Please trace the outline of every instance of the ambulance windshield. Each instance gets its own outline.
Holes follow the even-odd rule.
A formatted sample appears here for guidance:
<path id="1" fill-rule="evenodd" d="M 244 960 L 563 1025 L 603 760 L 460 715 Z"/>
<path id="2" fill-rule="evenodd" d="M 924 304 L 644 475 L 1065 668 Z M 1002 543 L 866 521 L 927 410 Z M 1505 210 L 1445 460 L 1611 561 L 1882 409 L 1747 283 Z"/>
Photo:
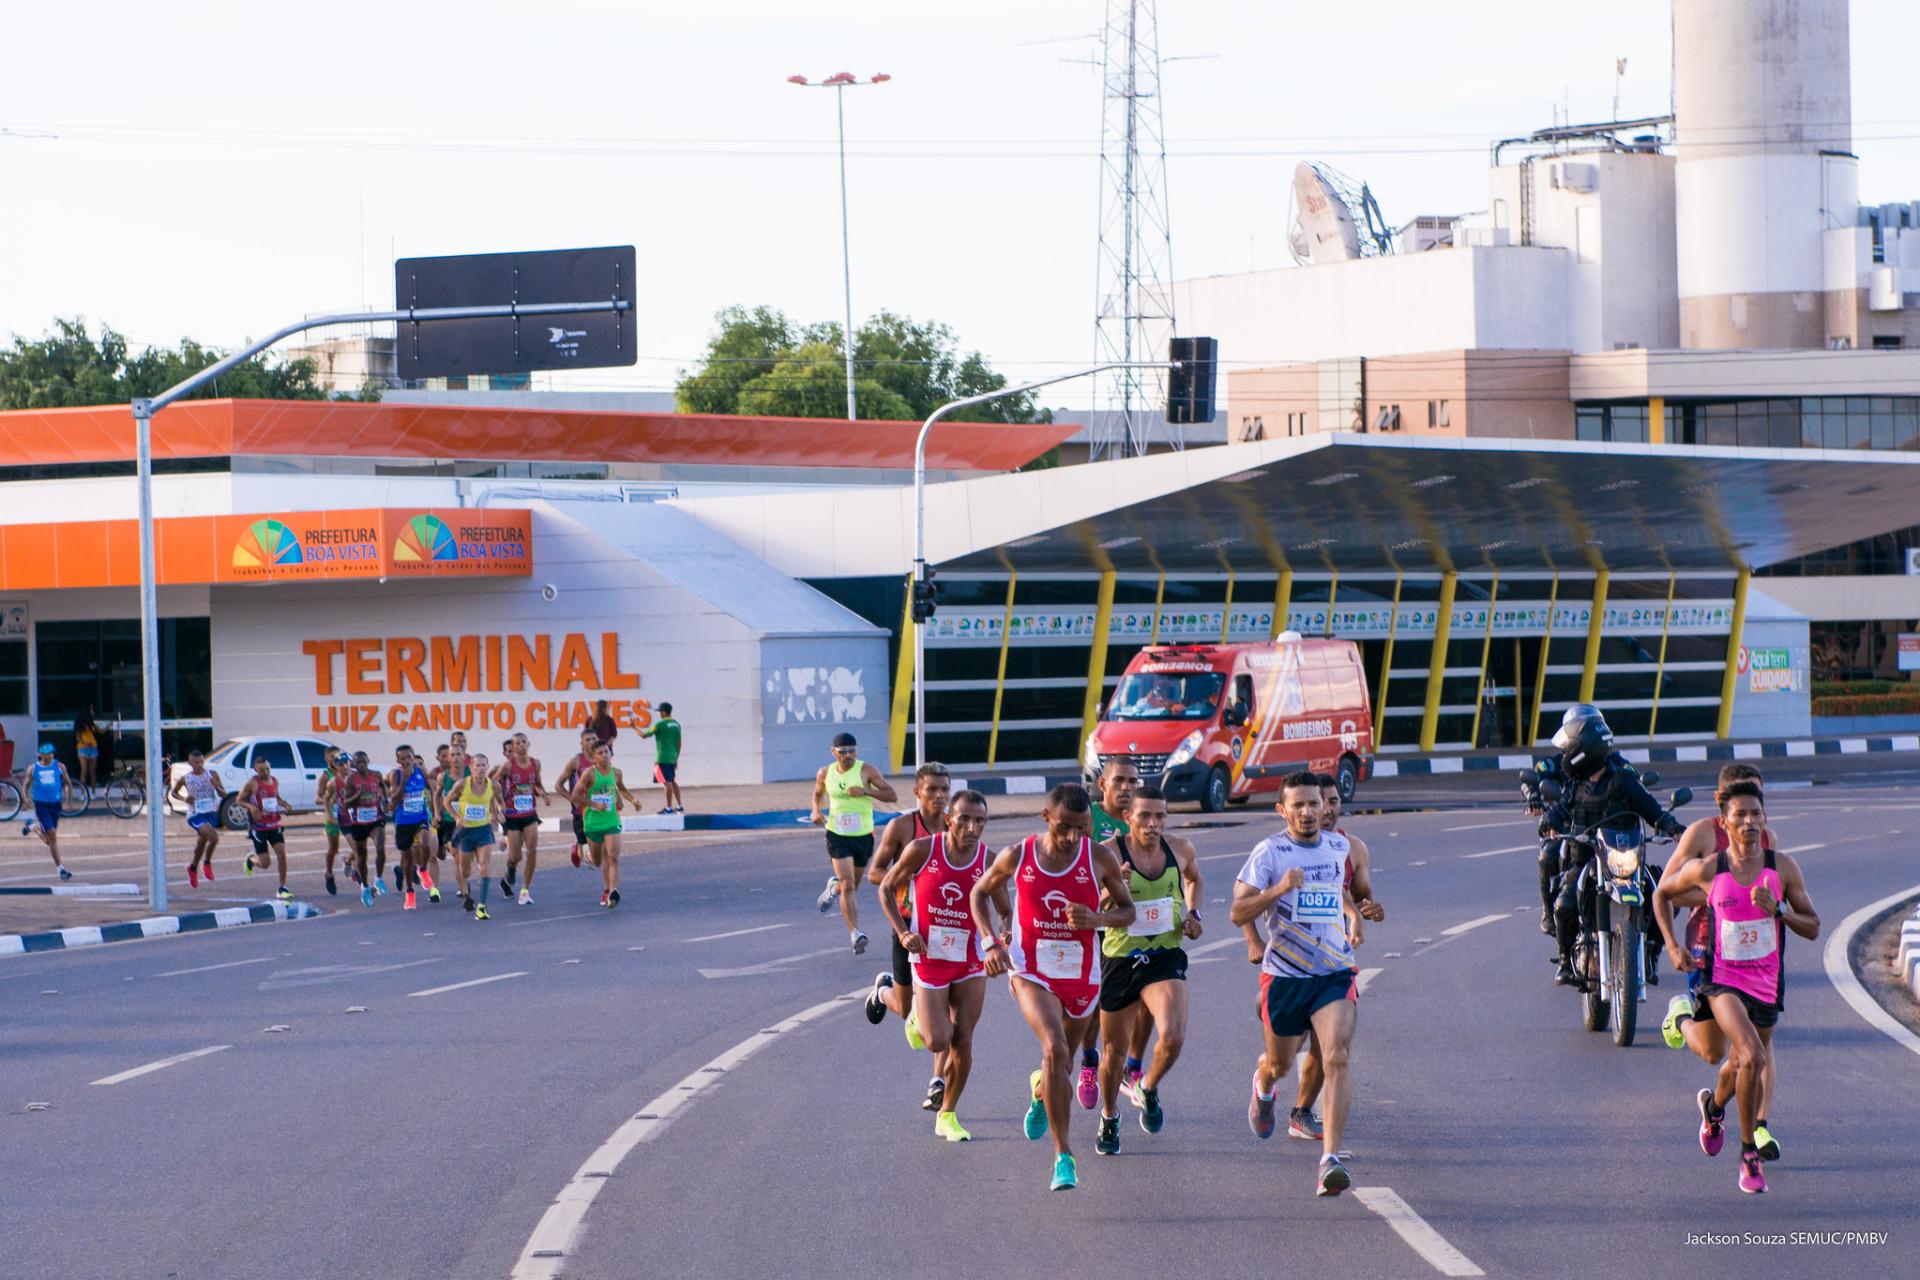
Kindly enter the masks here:
<path id="1" fill-rule="evenodd" d="M 1203 721 L 1212 719 L 1218 710 L 1225 679 L 1221 674 L 1209 671 L 1200 673 L 1130 673 L 1123 678 L 1109 705 L 1108 720 L 1170 720 Z"/>

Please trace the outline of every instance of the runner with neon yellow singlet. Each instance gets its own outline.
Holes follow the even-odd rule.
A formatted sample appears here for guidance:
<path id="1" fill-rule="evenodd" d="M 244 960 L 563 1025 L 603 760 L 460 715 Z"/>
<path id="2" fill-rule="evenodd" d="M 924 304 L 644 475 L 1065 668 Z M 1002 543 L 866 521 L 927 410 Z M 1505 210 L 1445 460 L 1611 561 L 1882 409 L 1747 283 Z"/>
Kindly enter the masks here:
<path id="1" fill-rule="evenodd" d="M 874 853 L 873 801 L 898 802 L 896 793 L 875 766 L 858 758 L 856 741 L 850 733 L 841 733 L 833 739 L 834 762 L 818 770 L 813 795 L 812 823 L 826 827 L 826 842 L 833 873 L 816 905 L 823 914 L 831 909 L 833 897 L 837 894 L 855 955 L 865 952 L 869 938 L 859 928 L 855 893 L 861 876 Z"/>
<path id="2" fill-rule="evenodd" d="M 638 812 L 641 805 L 625 786 L 622 772 L 612 765 L 612 750 L 609 744 L 600 741 L 594 746 L 595 767 L 581 775 L 573 787 L 572 802 L 583 809 L 583 825 L 594 865 L 602 871 L 604 888 L 599 904 L 611 910 L 620 903 L 621 805 L 622 799 Z"/>
<path id="3" fill-rule="evenodd" d="M 501 817 L 501 788 L 495 785 L 487 767 L 487 759 L 483 754 L 472 757 L 470 772 L 453 795 L 453 809 L 458 825 L 455 840 L 462 887 L 469 882 L 470 872 L 478 870 L 478 898 L 463 897 L 463 906 L 478 921 L 488 920 L 487 903 L 491 882 L 488 865 L 495 842 L 494 824 Z"/>
<path id="4" fill-rule="evenodd" d="M 1115 834 L 1127 831 L 1127 812 L 1133 795 L 1141 780 L 1137 767 L 1128 756 L 1114 756 L 1103 759 L 1099 780 L 1099 799 L 1093 803 L 1092 839 L 1097 843 L 1108 842 Z M 1083 1108 L 1092 1109 L 1100 1100 L 1100 1020 L 1096 1019 L 1081 1050 L 1081 1059 L 1075 1097 Z M 1150 1014 L 1136 1030 L 1142 1047 L 1151 1028 Z M 1137 1059 L 1140 1050 L 1136 1046 L 1133 1056 Z"/>
<path id="5" fill-rule="evenodd" d="M 524 733 L 516 733 L 507 742 L 508 758 L 496 772 L 496 781 L 506 788 L 504 827 L 508 845 L 508 863 L 501 883 L 508 894 L 514 893 L 516 873 L 524 860 L 524 879 L 520 883 L 518 905 L 531 905 L 533 900 L 530 892 L 537 865 L 539 822 L 537 804 L 547 798 L 548 793 L 542 782 L 540 762 L 529 755 L 529 741 Z"/>
<path id="6" fill-rule="evenodd" d="M 214 880 L 212 856 L 220 838 L 219 811 L 226 792 L 218 774 L 205 768 L 204 753 L 198 748 L 192 748 L 188 754 L 189 771 L 181 775 L 171 789 L 169 798 L 180 800 L 188 810 L 188 825 L 197 834 L 187 873 L 190 886 L 197 886 L 201 870 L 210 883 Z"/>
<path id="7" fill-rule="evenodd" d="M 913 789 L 916 805 L 914 811 L 895 816 L 882 831 L 866 876 L 870 883 L 882 885 L 895 862 L 914 841 L 924 839 L 945 828 L 952 780 L 945 765 L 929 761 L 915 771 Z M 892 941 L 892 972 L 878 973 L 864 1007 L 869 1023 L 879 1025 L 889 1009 L 902 1018 L 907 1042 L 916 1052 L 927 1048 L 913 1015 L 914 987 L 911 959 L 896 931 Z M 948 1074 L 943 1054 L 937 1054 L 922 1109 L 939 1111 Z M 911 912 L 911 876 L 899 885 L 895 902 L 903 919 Z M 883 903 L 888 892 L 881 890 Z"/>

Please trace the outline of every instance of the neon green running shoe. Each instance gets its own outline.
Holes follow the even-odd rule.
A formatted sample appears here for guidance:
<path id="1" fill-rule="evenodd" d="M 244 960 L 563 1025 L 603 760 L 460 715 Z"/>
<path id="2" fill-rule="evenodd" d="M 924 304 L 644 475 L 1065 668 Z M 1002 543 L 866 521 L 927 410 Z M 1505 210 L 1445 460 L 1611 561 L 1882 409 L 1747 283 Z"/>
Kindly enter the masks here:
<path id="1" fill-rule="evenodd" d="M 937 1114 L 935 1129 L 935 1134 L 949 1142 L 966 1142 L 971 1140 L 971 1133 L 961 1126 L 955 1113 L 948 1111 L 942 1111 Z"/>
<path id="2" fill-rule="evenodd" d="M 926 1050 L 926 1045 L 920 1034 L 915 1016 L 910 1014 L 903 1024 L 905 1038 L 912 1049 L 917 1052 Z"/>
<path id="3" fill-rule="evenodd" d="M 1780 1158 L 1780 1148 L 1778 1142 L 1765 1122 L 1761 1121 L 1754 1127 L 1754 1142 L 1761 1160 L 1769 1162 L 1776 1161 Z"/>
<path id="4" fill-rule="evenodd" d="M 1077 1185 L 1077 1171 L 1075 1159 L 1072 1155 L 1063 1153 L 1056 1157 L 1053 1175 L 1049 1190 L 1058 1191 L 1075 1189 Z"/>
<path id="5" fill-rule="evenodd" d="M 1024 1120 L 1024 1133 L 1029 1140 L 1038 1140 L 1046 1134 L 1048 1126 L 1045 1102 L 1040 1095 L 1041 1072 L 1037 1070 L 1030 1074 L 1030 1104 Z"/>
<path id="6" fill-rule="evenodd" d="M 1685 1047 L 1685 1039 L 1679 1027 L 1679 1020 L 1683 1017 L 1690 1018 L 1695 1015 L 1690 995 L 1683 994 L 1672 997 L 1669 1002 L 1668 1010 L 1662 1025 L 1663 1038 L 1670 1048 L 1681 1049 Z"/>

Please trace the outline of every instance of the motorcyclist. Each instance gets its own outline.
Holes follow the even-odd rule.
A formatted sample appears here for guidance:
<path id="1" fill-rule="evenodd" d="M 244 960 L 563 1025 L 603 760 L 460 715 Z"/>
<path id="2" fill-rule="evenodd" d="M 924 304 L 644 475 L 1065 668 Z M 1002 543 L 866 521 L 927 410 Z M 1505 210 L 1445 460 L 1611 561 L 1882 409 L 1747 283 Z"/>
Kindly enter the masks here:
<path id="1" fill-rule="evenodd" d="M 1613 749 L 1613 736 L 1597 706 L 1579 704 L 1570 709 L 1553 741 L 1560 751 L 1551 774 L 1560 783 L 1561 795 L 1548 807 L 1541 824 L 1541 835 L 1581 833 L 1597 826 L 1633 831 L 1643 821 L 1664 836 L 1678 837 L 1685 829 L 1646 789 L 1632 765 Z M 1546 864 L 1550 856 L 1557 862 L 1558 884 L 1552 911 L 1560 953 L 1555 983 L 1574 984 L 1573 946 L 1582 931 L 1592 927 L 1592 903 L 1579 890 L 1582 871 L 1595 854 L 1590 844 L 1549 840 L 1544 848 L 1540 868 L 1544 903 L 1549 876 Z"/>

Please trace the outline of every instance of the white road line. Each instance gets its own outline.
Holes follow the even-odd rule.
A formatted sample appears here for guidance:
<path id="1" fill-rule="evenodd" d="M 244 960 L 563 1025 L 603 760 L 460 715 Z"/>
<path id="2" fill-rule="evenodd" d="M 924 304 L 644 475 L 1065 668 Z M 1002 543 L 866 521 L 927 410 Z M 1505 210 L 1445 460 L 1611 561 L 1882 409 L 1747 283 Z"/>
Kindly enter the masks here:
<path id="1" fill-rule="evenodd" d="M 1382 967 L 1376 967 L 1360 969 L 1356 979 L 1356 983 L 1359 994 L 1365 994 L 1372 980 L 1384 971 Z"/>
<path id="2" fill-rule="evenodd" d="M 1239 943 L 1244 943 L 1245 939 L 1243 934 L 1236 934 L 1196 947 L 1187 949 L 1187 954 L 1190 958 L 1199 956 Z"/>
<path id="3" fill-rule="evenodd" d="M 1463 858 L 1469 860 L 1489 857 L 1497 855 L 1528 850 L 1537 850 L 1539 844 L 1533 843 L 1463 855 Z"/>
<path id="4" fill-rule="evenodd" d="M 684 939 L 683 943 L 693 943 L 730 938 L 771 931 L 791 927 L 791 923 L 787 922 L 700 936 Z"/>
<path id="5" fill-rule="evenodd" d="M 1355 1188 L 1355 1197 L 1364 1205 L 1383 1218 L 1397 1235 L 1443 1275 L 1455 1277 L 1483 1276 L 1484 1272 L 1428 1224 L 1392 1189 L 1385 1187 Z"/>
<path id="6" fill-rule="evenodd" d="M 151 975 L 151 977 L 160 978 L 193 974 L 270 962 L 277 958 L 270 956 L 174 970 Z"/>
<path id="7" fill-rule="evenodd" d="M 1444 828 L 1444 831 L 1450 833 L 1488 829 L 1512 825 L 1524 825 L 1537 822 L 1537 818 L 1522 818 L 1502 821 Z"/>
<path id="8" fill-rule="evenodd" d="M 509 922 L 506 927 L 520 927 L 554 922 L 590 916 L 603 916 L 607 911 L 603 908 L 599 910 L 566 914 L 527 920 Z"/>
<path id="9" fill-rule="evenodd" d="M 1855 935 L 1868 921 L 1882 912 L 1920 893 L 1920 885 L 1916 885 L 1864 906 L 1847 916 L 1829 939 L 1824 950 L 1824 966 L 1830 981 L 1841 996 L 1868 1023 L 1886 1034 L 1898 1044 L 1920 1056 L 1920 1038 L 1886 1012 L 1866 991 L 1852 970 L 1849 959 L 1850 947 Z"/>
<path id="10" fill-rule="evenodd" d="M 845 1007 L 867 994 L 864 987 L 815 1005 L 736 1044 L 642 1108 L 618 1128 L 600 1148 L 590 1155 L 542 1216 L 510 1275 L 510 1280 L 550 1280 L 560 1274 L 591 1205 L 627 1155 L 641 1143 L 657 1138 L 684 1108 L 737 1067 L 787 1033 Z"/>
<path id="11" fill-rule="evenodd" d="M 229 1049 L 231 1045 L 216 1045 L 166 1058 L 89 1082 L 94 1086 L 110 1086 L 191 1060 Z"/>
<path id="12" fill-rule="evenodd" d="M 1450 937 L 1459 935 L 1482 926 L 1510 918 L 1506 913 L 1488 915 L 1442 930 L 1442 935 Z"/>
<path id="13" fill-rule="evenodd" d="M 1233 859 L 1245 862 L 1249 856 L 1245 851 L 1236 853 L 1230 853 L 1198 856 L 1194 861 L 1201 862 L 1207 862 Z"/>
<path id="14" fill-rule="evenodd" d="M 516 971 L 408 993 L 408 998 L 428 997 L 453 991 L 483 985 L 527 975 L 527 971 Z"/>
<path id="15" fill-rule="evenodd" d="M 1822 849 L 1828 846 L 1824 843 L 1814 843 L 1781 850 L 1781 852 L 1792 854 L 1797 854 Z"/>

